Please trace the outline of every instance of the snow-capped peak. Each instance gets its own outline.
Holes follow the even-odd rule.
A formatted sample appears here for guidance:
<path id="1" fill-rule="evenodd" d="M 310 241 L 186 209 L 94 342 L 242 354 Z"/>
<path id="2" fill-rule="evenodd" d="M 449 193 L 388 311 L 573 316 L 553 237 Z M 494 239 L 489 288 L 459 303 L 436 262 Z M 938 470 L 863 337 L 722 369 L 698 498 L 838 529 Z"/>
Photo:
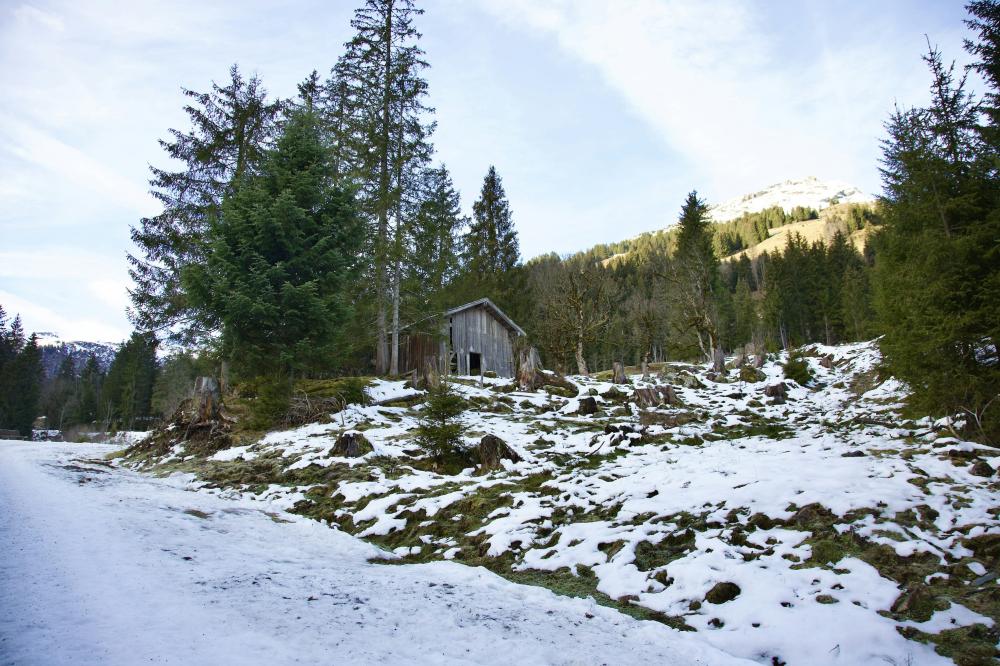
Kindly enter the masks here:
<path id="1" fill-rule="evenodd" d="M 873 201 L 874 197 L 843 181 L 823 180 L 811 176 L 806 178 L 788 180 L 767 187 L 761 190 L 710 207 L 710 215 L 715 222 L 722 222 L 734 219 L 744 214 L 756 212 L 775 206 L 781 206 L 786 212 L 798 206 L 820 210 L 836 203 L 865 203 Z"/>

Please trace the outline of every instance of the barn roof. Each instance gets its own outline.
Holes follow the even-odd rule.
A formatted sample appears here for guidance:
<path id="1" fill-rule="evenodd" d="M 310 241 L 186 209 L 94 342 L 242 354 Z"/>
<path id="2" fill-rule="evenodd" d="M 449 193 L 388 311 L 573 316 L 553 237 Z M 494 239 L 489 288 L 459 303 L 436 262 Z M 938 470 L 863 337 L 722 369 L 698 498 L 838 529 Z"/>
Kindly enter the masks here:
<path id="1" fill-rule="evenodd" d="M 460 312 L 482 306 L 489 310 L 502 322 L 519 335 L 525 335 L 525 332 L 512 320 L 495 304 L 488 298 L 482 298 L 448 310 L 444 313 L 446 317 L 456 314 Z"/>

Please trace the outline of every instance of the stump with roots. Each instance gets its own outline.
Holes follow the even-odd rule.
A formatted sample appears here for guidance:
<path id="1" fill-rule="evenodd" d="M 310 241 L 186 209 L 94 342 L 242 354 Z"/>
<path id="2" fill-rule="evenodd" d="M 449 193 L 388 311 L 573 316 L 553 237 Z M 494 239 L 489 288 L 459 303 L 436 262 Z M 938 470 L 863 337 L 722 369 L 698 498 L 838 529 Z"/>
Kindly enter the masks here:
<path id="1" fill-rule="evenodd" d="M 214 378 L 202 376 L 196 379 L 190 407 L 191 413 L 190 423 L 195 424 L 203 424 L 219 420 L 221 405 L 221 393 L 218 381 Z"/>
<path id="2" fill-rule="evenodd" d="M 480 472 L 485 472 L 502 468 L 501 460 L 505 459 L 514 462 L 519 462 L 523 459 L 501 439 L 493 435 L 487 435 L 483 437 L 478 446 L 478 453 L 480 464 Z"/>
<path id="3" fill-rule="evenodd" d="M 524 347 L 518 351 L 518 360 L 517 379 L 519 389 L 523 391 L 533 391 L 542 387 L 545 383 L 545 378 L 540 371 L 541 367 L 540 359 L 537 350 L 533 347 Z"/>
<path id="4" fill-rule="evenodd" d="M 616 360 L 613 364 L 613 383 L 618 384 L 627 384 L 629 381 L 625 373 L 623 364 Z"/>

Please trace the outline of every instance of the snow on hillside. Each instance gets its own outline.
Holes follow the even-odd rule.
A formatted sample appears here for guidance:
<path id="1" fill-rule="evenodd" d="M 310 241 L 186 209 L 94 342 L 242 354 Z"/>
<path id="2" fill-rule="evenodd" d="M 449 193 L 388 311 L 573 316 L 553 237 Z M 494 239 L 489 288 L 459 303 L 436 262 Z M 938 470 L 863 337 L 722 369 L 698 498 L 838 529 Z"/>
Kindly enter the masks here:
<path id="1" fill-rule="evenodd" d="M 43 369 L 47 376 L 54 375 L 66 357 L 72 357 L 78 373 L 91 356 L 95 357 L 102 371 L 107 371 L 113 360 L 119 345 L 109 342 L 67 341 L 60 338 L 57 334 L 49 332 L 37 333 L 39 346 L 41 350 Z"/>
<path id="2" fill-rule="evenodd" d="M 943 422 L 904 419 L 899 412 L 907 388 L 895 379 L 878 376 L 879 353 L 873 342 L 836 347 L 810 346 L 807 360 L 816 380 L 806 387 L 783 379 L 783 355 L 769 359 L 758 376 L 734 369 L 719 378 L 702 366 L 666 364 L 655 379 L 617 387 L 593 378 L 571 377 L 577 396 L 563 388 L 524 393 L 508 385 L 460 380 L 453 385 L 467 400 L 465 441 L 472 446 L 486 433 L 502 437 L 523 459 L 494 473 L 446 475 L 434 472 L 412 439 L 423 406 L 350 406 L 329 423 L 269 434 L 259 442 L 206 458 L 179 445 L 146 468 L 202 474 L 190 487 L 309 516 L 377 543 L 401 561 L 453 560 L 491 568 L 510 578 L 586 595 L 647 617 L 696 630 L 698 637 L 730 654 L 765 664 L 948 664 L 932 644 L 993 653 L 1000 585 L 986 573 L 999 565 L 1000 522 L 996 510 L 998 451 L 956 439 Z M 333 444 L 346 431 L 362 432 L 375 450 L 359 459 L 333 456 Z M 639 409 L 636 389 L 670 384 L 680 403 Z M 596 414 L 579 413 L 588 396 L 596 401 Z"/>
<path id="3" fill-rule="evenodd" d="M 743 214 L 756 212 L 779 205 L 787 212 L 798 206 L 820 210 L 834 203 L 865 203 L 873 201 L 873 197 L 845 182 L 820 180 L 814 176 L 800 179 L 794 179 L 775 184 L 758 191 L 710 207 L 710 214 L 713 220 L 722 222 L 737 218 Z"/>
<path id="4" fill-rule="evenodd" d="M 383 554 L 378 548 L 316 522 L 255 502 L 186 491 L 183 475 L 160 479 L 110 467 L 101 458 L 112 446 L 58 444 L 36 445 L 0 441 L 0 664 L 129 666 L 142 663 L 209 665 L 366 664 L 662 664 L 666 666 L 738 666 L 744 664 L 692 636 L 654 623 L 640 622 L 586 600 L 561 597 L 541 588 L 515 585 L 487 571 L 446 562 L 406 566 L 385 566 L 368 561 Z"/>

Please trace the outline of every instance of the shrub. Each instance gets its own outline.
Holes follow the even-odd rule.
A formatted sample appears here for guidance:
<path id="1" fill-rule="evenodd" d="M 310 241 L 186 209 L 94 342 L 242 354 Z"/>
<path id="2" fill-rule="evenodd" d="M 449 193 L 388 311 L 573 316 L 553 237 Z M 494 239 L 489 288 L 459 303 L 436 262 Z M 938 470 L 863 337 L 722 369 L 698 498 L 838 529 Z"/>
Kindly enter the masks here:
<path id="1" fill-rule="evenodd" d="M 444 381 L 429 390 L 422 417 L 416 432 L 416 443 L 432 457 L 437 467 L 444 471 L 455 472 L 459 471 L 472 461 L 471 456 L 462 445 L 461 436 L 463 426 L 458 418 L 465 409 L 465 401 L 451 390 Z"/>
<path id="2" fill-rule="evenodd" d="M 785 377 L 803 386 L 807 385 L 812 381 L 813 377 L 810 367 L 807 361 L 800 351 L 797 350 L 790 353 L 788 360 L 783 366 Z"/>

